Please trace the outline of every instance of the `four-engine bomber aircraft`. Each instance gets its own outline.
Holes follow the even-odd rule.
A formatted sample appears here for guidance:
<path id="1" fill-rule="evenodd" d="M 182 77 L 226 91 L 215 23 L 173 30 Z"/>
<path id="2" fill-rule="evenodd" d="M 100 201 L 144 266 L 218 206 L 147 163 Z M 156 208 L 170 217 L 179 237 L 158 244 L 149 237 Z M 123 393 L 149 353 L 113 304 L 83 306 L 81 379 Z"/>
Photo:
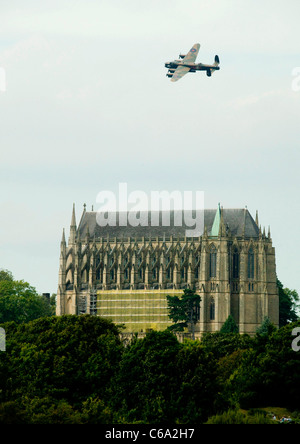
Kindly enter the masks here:
<path id="1" fill-rule="evenodd" d="M 187 73 L 190 72 L 202 71 L 206 71 L 207 76 L 211 77 L 211 75 L 215 70 L 219 70 L 219 63 L 220 63 L 218 55 L 215 56 L 215 61 L 213 65 L 209 65 L 200 63 L 195 63 L 199 50 L 201 44 L 196 43 L 186 55 L 179 54 L 180 60 L 175 60 L 171 62 L 166 63 L 164 67 L 169 68 L 166 76 L 170 78 L 172 82 L 177 81 Z"/>

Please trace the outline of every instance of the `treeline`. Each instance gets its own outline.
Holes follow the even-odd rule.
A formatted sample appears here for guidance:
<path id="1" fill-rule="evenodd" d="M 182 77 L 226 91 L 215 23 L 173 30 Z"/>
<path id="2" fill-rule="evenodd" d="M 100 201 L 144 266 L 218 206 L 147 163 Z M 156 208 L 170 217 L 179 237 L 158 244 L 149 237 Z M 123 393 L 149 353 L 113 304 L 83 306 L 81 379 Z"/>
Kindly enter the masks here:
<path id="1" fill-rule="evenodd" d="M 210 422 L 228 412 L 267 406 L 283 406 L 293 411 L 299 409 L 300 389 L 300 353 L 292 349 L 293 329 L 300 326 L 299 320 L 276 330 L 271 324 L 252 337 L 235 333 L 220 333 L 206 334 L 201 341 L 197 340 L 180 343 L 171 331 L 150 332 L 142 339 L 134 338 L 130 344 L 122 342 L 121 328 L 104 319 L 87 315 L 70 315 L 60 317 L 50 316 L 19 324 L 12 322 L 1 324 L 6 334 L 6 352 L 0 352 L 0 423 L 79 423 L 94 424 L 181 423 L 198 424 Z M 269 418 L 256 416 L 250 422 L 271 422 Z"/>
<path id="2" fill-rule="evenodd" d="M 15 280 L 11 272 L 8 270 L 0 269 L 0 323 L 12 321 L 19 323 L 27 322 L 36 319 L 40 317 L 54 315 L 55 313 L 55 294 L 48 298 L 38 294 L 35 288 L 23 280 Z"/>

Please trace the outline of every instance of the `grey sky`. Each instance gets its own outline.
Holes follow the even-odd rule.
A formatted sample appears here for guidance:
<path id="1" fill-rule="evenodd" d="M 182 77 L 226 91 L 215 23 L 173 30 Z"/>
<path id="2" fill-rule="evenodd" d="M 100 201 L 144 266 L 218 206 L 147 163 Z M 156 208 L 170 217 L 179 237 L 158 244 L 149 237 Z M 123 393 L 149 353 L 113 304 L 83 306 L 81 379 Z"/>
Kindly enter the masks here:
<path id="1" fill-rule="evenodd" d="M 79 221 L 84 203 L 97 209 L 96 197 L 100 190 L 117 191 L 119 182 L 127 182 L 129 191 L 138 190 L 200 190 L 205 192 L 205 207 L 216 208 L 219 201 L 225 208 L 247 207 L 254 217 L 257 208 L 262 227 L 270 225 L 274 245 L 276 249 L 278 277 L 284 285 L 299 290 L 299 240 L 296 228 L 299 217 L 299 136 L 300 92 L 292 89 L 292 70 L 300 64 L 299 1 L 178 0 L 148 1 L 140 0 L 66 1 L 0 0 L 0 66 L 6 71 L 6 91 L 0 94 L 1 131 L 0 198 L 1 212 L 0 235 L 0 267 L 10 269 L 16 278 L 28 280 L 40 292 L 57 292 L 59 247 L 63 226 L 68 234 L 73 201 Z M 164 63 L 187 51 L 196 41 L 201 44 L 198 61 L 211 63 L 216 53 L 220 56 L 221 70 L 208 79 L 204 73 L 189 74 L 178 83 L 171 83 L 165 75 Z"/>

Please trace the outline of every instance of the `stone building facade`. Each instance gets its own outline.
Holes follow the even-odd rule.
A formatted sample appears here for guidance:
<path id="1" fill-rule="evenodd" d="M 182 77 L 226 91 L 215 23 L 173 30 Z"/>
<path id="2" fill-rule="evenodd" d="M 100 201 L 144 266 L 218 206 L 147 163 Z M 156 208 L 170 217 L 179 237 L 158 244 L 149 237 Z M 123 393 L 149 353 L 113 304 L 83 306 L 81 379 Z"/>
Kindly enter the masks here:
<path id="1" fill-rule="evenodd" d="M 257 213 L 255 221 L 247 209 L 226 209 L 204 210 L 204 231 L 201 236 L 189 238 L 185 236 L 185 226 L 175 226 L 173 216 L 169 227 L 161 226 L 113 226 L 100 227 L 97 223 L 96 212 L 87 212 L 85 205 L 77 228 L 74 206 L 71 221 L 69 238 L 67 243 L 63 232 L 60 249 L 59 281 L 57 296 L 57 315 L 88 313 L 112 319 L 116 324 L 124 324 L 126 332 L 144 332 L 148 329 L 162 330 L 172 323 L 168 317 L 166 295 L 180 295 L 185 288 L 195 289 L 201 297 L 199 320 L 196 326 L 196 337 L 207 331 L 218 331 L 231 313 L 242 333 L 254 334 L 266 316 L 278 327 L 279 305 L 276 277 L 275 252 L 269 229 L 267 234 L 259 226 Z"/>

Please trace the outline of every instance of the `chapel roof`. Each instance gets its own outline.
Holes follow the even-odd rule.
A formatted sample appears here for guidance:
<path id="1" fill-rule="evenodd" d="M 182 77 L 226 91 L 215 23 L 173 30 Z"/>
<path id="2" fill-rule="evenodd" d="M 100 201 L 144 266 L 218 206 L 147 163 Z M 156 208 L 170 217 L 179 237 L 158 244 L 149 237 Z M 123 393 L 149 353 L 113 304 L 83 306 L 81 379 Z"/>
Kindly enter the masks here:
<path id="1" fill-rule="evenodd" d="M 174 211 L 170 211 L 170 223 L 167 227 L 165 221 L 163 224 L 163 217 L 167 215 L 164 211 L 156 212 L 155 216 L 159 217 L 159 226 L 151 226 L 151 213 L 141 211 L 137 216 L 145 225 L 132 226 L 128 222 L 126 226 L 122 226 L 122 218 L 128 221 L 126 213 L 110 213 L 110 216 L 115 217 L 116 222 L 116 226 L 107 225 L 101 227 L 97 222 L 97 212 L 93 211 L 89 212 L 84 210 L 78 227 L 77 234 L 79 234 L 80 238 L 84 238 L 88 232 L 91 237 L 99 238 L 100 237 L 107 238 L 107 236 L 120 238 L 163 237 L 185 237 L 186 231 L 192 228 L 190 223 L 186 224 L 184 214 L 182 217 L 182 225 L 177 227 L 175 222 L 179 212 Z M 244 236 L 248 238 L 257 238 L 259 235 L 259 229 L 247 208 L 241 209 L 222 209 L 222 215 L 225 227 L 229 229 L 232 235 L 239 237 Z M 217 228 L 220 223 L 220 207 L 217 209 L 208 209 L 202 210 L 204 225 L 206 228 L 208 236 L 212 235 L 217 236 L 216 232 Z M 192 217 L 197 217 L 194 211 Z"/>

